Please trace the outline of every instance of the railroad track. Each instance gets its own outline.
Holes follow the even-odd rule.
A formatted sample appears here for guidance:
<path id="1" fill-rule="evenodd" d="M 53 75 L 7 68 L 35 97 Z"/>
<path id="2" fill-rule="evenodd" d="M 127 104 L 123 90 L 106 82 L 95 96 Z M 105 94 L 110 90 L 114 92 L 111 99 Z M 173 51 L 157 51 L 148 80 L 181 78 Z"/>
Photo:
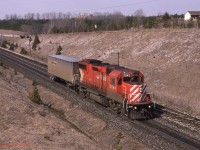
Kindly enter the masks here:
<path id="1" fill-rule="evenodd" d="M 190 115 L 186 113 L 185 113 L 175 110 L 165 107 L 162 106 L 157 104 L 155 108 L 155 111 L 154 111 L 157 115 L 161 115 L 164 118 L 169 119 L 175 122 L 176 123 L 188 128 L 190 128 L 190 129 L 198 131 L 200 128 L 200 119 L 196 118 L 195 117 Z"/>
<path id="2" fill-rule="evenodd" d="M 81 97 L 75 94 L 72 90 L 61 84 L 53 82 L 49 79 L 49 74 L 48 76 L 46 65 L 39 62 L 35 62 L 34 60 L 30 60 L 26 57 L 25 59 L 23 56 L 0 49 L 0 60 L 2 60 L 11 67 L 22 73 L 27 77 L 34 80 L 66 98 L 71 100 L 73 104 L 77 104 L 82 108 L 90 112 L 104 120 L 108 123 L 108 127 L 117 129 L 124 133 L 134 137 L 146 144 L 156 149 L 200 149 L 200 141 L 199 141 L 181 133 L 178 133 L 175 131 L 162 126 L 156 123 L 152 120 L 142 121 L 136 121 L 128 120 L 125 116 L 117 117 L 117 114 L 111 113 L 104 108 L 100 105 L 94 102 L 89 100 L 83 101 Z"/>

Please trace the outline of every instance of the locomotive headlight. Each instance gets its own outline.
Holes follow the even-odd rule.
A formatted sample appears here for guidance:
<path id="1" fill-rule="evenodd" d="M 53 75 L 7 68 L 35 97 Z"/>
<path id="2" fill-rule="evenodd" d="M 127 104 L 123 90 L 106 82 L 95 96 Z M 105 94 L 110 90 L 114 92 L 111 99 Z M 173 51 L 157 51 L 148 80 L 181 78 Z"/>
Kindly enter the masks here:
<path id="1" fill-rule="evenodd" d="M 150 110 L 151 106 L 151 105 L 149 105 L 148 107 Z"/>
<path id="2" fill-rule="evenodd" d="M 140 87 L 140 92 L 142 92 L 142 87 Z"/>

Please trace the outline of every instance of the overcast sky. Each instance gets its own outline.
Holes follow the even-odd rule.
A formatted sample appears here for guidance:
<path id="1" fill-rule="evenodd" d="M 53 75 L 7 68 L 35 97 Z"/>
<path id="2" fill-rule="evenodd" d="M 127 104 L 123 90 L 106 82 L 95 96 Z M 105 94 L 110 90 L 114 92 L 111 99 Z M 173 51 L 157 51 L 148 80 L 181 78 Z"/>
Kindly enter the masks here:
<path id="1" fill-rule="evenodd" d="M 13 14 L 15 13 L 23 16 L 24 14 L 29 13 L 35 13 L 56 12 L 60 12 L 67 13 L 65 12 L 79 13 L 83 13 L 104 12 L 108 12 L 121 11 L 123 14 L 128 15 L 132 15 L 136 10 L 141 9 L 142 9 L 147 16 L 150 15 L 156 15 L 159 13 L 168 12 L 171 14 L 176 14 L 174 13 L 183 14 L 189 10 L 199 10 L 200 12 L 200 0 L 1 0 L 0 7 L 0 18 L 2 19 L 4 18 L 6 14 Z"/>

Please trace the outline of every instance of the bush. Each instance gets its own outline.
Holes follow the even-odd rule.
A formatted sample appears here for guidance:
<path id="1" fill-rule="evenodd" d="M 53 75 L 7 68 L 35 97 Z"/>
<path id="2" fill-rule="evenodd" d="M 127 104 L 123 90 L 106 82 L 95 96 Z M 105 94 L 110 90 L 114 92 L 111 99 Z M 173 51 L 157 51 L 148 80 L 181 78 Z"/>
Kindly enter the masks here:
<path id="1" fill-rule="evenodd" d="M 25 48 L 22 47 L 20 53 L 21 54 L 28 55 L 28 53 Z"/>
<path id="2" fill-rule="evenodd" d="M 1 60 L 0 62 L 0 66 L 2 66 L 3 68 L 4 64 Z"/>
<path id="3" fill-rule="evenodd" d="M 12 44 L 10 44 L 10 46 L 9 50 L 10 50 L 14 51 L 15 46 L 12 42 Z"/>
<path id="4" fill-rule="evenodd" d="M 18 44 L 16 42 L 15 47 L 16 48 L 18 48 Z"/>
<path id="5" fill-rule="evenodd" d="M 20 38 L 23 39 L 25 38 L 25 35 L 20 35 Z"/>
<path id="6" fill-rule="evenodd" d="M 33 79 L 32 86 L 37 86 L 37 82 L 34 80 Z"/>
<path id="7" fill-rule="evenodd" d="M 63 48 L 59 45 L 56 52 L 56 55 L 61 55 L 61 52 Z"/>
<path id="8" fill-rule="evenodd" d="M 34 84 L 32 93 L 29 94 L 29 97 L 31 101 L 37 104 L 41 104 L 42 103 L 38 90 L 36 84 L 35 86 Z"/>
<path id="9" fill-rule="evenodd" d="M 10 68 L 3 63 L 5 62 L 0 61 L 0 67 L 1 65 L 4 69 L 8 69 Z"/>
<path id="10" fill-rule="evenodd" d="M 7 48 L 7 44 L 10 44 L 5 40 L 3 41 L 1 46 L 4 48 Z"/>

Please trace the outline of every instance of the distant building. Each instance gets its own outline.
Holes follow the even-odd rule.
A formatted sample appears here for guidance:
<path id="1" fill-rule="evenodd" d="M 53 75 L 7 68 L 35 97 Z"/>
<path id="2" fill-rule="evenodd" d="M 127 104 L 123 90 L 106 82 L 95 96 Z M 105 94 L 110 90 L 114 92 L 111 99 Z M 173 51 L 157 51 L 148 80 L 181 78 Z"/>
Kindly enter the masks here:
<path id="1" fill-rule="evenodd" d="M 188 20 L 197 21 L 199 18 L 200 20 L 200 11 L 187 11 L 189 12 L 185 13 L 184 18 L 185 21 L 190 21 Z"/>
<path id="2" fill-rule="evenodd" d="M 79 19 L 84 19 L 91 16 L 90 14 L 86 13 L 80 13 L 79 15 L 74 18 Z"/>

